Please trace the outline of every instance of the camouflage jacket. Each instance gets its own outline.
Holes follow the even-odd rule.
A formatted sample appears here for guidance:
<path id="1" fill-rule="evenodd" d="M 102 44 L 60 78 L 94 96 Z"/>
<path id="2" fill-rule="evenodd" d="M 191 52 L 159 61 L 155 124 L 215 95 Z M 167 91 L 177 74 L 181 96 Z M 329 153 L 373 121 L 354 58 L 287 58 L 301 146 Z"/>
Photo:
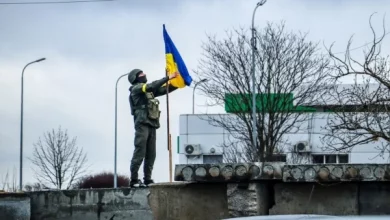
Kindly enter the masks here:
<path id="1" fill-rule="evenodd" d="M 134 125 L 135 127 L 140 124 L 145 124 L 150 126 L 156 128 L 156 129 L 160 127 L 159 119 L 151 119 L 148 117 L 147 108 L 140 109 L 136 107 L 143 106 L 147 106 L 148 100 L 145 94 L 150 92 L 153 93 L 154 97 L 165 95 L 167 91 L 165 86 L 163 87 L 164 84 L 168 82 L 169 78 L 165 77 L 147 84 L 143 83 L 137 83 L 133 85 L 129 88 L 130 93 L 129 97 L 129 101 L 132 114 L 134 118 Z M 177 89 L 177 88 L 169 84 L 169 93 Z"/>

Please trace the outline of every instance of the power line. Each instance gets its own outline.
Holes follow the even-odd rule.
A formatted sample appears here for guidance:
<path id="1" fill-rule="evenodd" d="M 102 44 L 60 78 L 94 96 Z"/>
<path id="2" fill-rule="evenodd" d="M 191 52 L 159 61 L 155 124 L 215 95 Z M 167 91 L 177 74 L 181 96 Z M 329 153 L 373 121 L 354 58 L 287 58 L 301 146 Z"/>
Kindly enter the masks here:
<path id="1" fill-rule="evenodd" d="M 77 3 L 89 3 L 102 2 L 113 1 L 117 1 L 115 0 L 77 0 L 73 1 L 55 1 L 37 2 L 9 2 L 1 3 L 0 1 L 0 5 L 25 5 L 42 4 L 60 4 Z"/>

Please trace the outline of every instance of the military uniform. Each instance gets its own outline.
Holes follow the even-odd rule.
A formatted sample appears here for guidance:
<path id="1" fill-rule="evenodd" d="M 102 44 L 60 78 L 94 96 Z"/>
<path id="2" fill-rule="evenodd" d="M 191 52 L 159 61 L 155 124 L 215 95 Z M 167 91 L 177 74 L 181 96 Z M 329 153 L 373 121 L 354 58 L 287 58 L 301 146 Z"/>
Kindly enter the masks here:
<path id="1" fill-rule="evenodd" d="M 142 80 L 138 77 L 142 70 L 138 69 L 133 69 L 128 76 L 129 81 L 132 85 L 129 89 L 130 93 L 129 98 L 131 113 L 134 118 L 135 135 L 134 140 L 134 145 L 135 147 L 130 167 L 131 177 L 131 187 L 135 184 L 141 184 L 140 180 L 138 180 L 138 171 L 144 159 L 144 184 L 147 185 L 154 182 L 151 177 L 156 155 L 156 129 L 160 128 L 159 116 L 160 118 L 159 101 L 154 97 L 165 95 L 167 91 L 165 85 L 169 80 L 168 76 L 167 76 L 159 80 L 154 81 L 148 84 L 146 82 L 146 77 Z M 177 88 L 169 84 L 169 93 L 177 89 Z"/>

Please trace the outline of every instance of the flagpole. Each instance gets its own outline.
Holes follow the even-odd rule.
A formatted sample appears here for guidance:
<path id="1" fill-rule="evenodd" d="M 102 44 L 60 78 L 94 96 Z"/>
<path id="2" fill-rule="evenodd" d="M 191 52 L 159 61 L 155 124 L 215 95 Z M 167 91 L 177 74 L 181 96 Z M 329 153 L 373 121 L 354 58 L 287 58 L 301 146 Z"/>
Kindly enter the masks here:
<path id="1" fill-rule="evenodd" d="M 169 115 L 170 117 L 169 108 L 169 80 L 166 85 L 166 97 L 167 115 L 167 145 L 169 153 L 169 179 L 171 183 L 172 181 L 172 160 L 171 143 L 170 125 Z M 168 71 L 166 71 L 166 74 L 168 74 Z"/>
<path id="2" fill-rule="evenodd" d="M 170 182 L 172 182 L 172 145 L 171 138 L 171 134 L 169 134 L 169 162 L 170 178 Z"/>

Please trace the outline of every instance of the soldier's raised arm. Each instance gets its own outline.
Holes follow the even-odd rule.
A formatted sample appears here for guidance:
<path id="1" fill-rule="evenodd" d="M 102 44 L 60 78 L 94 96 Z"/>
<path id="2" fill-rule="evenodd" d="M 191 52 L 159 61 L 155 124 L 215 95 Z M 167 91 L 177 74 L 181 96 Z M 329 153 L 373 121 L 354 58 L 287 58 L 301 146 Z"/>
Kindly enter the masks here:
<path id="1" fill-rule="evenodd" d="M 156 97 L 164 95 L 167 93 L 167 89 L 166 86 L 162 86 L 164 87 L 159 87 L 156 91 L 155 89 L 154 96 Z M 170 84 L 168 85 L 169 87 L 168 89 L 169 93 L 170 93 L 176 90 L 177 88 L 178 90 L 178 88 Z"/>
<path id="2" fill-rule="evenodd" d="M 154 92 L 154 96 L 156 97 L 164 95 L 167 93 L 167 85 L 168 87 L 168 92 L 170 93 L 174 91 L 179 88 L 172 85 L 168 82 L 168 84 L 162 87 L 158 87 Z M 176 77 L 180 74 L 176 72 L 174 73 L 175 77 Z M 168 74 L 168 69 L 166 69 L 166 74 Z"/>
<path id="3" fill-rule="evenodd" d="M 133 87 L 132 91 L 134 94 L 144 92 L 142 93 L 149 92 L 154 92 L 155 90 L 163 85 L 168 82 L 169 78 L 168 76 L 165 77 L 159 80 L 154 81 L 150 83 L 142 83 L 137 85 Z"/>
<path id="4" fill-rule="evenodd" d="M 171 79 L 175 78 L 178 74 L 179 73 L 175 73 L 168 76 L 162 78 L 162 79 L 154 81 L 150 83 L 146 83 L 146 76 L 143 72 L 139 72 L 133 75 L 135 75 L 136 79 L 133 80 L 136 81 L 140 82 L 141 83 L 136 85 L 131 89 L 133 93 L 134 94 L 139 93 L 144 92 L 142 93 L 149 92 L 154 92 L 158 91 L 161 87 Z"/>

